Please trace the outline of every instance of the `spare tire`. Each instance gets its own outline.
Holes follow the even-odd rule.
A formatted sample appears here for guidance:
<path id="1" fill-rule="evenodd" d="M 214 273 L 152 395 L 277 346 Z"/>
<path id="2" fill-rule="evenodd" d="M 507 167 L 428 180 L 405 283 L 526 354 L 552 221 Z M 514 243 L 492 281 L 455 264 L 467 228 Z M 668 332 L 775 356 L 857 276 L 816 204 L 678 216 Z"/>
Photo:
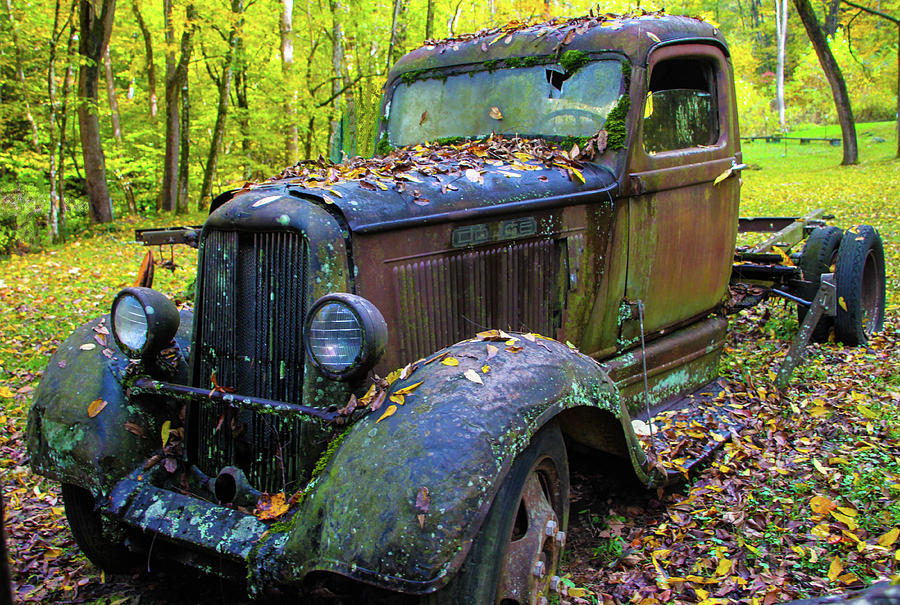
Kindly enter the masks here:
<path id="1" fill-rule="evenodd" d="M 881 330 L 884 322 L 885 300 L 885 267 L 882 241 L 876 229 L 865 224 L 845 231 L 837 254 L 836 282 L 837 304 L 835 323 L 836 339 L 850 346 L 865 344 L 871 335 Z"/>
<path id="2" fill-rule="evenodd" d="M 796 294 L 801 298 L 813 302 L 821 284 L 821 275 L 825 273 L 831 273 L 835 271 L 835 264 L 844 232 L 839 227 L 827 226 L 815 228 L 806 241 L 799 263 L 804 280 L 811 283 L 807 286 L 801 287 Z M 834 321 L 833 317 L 823 315 L 813 330 L 811 337 L 812 342 L 827 342 Z M 810 308 L 797 304 L 798 321 L 802 323 Z"/>

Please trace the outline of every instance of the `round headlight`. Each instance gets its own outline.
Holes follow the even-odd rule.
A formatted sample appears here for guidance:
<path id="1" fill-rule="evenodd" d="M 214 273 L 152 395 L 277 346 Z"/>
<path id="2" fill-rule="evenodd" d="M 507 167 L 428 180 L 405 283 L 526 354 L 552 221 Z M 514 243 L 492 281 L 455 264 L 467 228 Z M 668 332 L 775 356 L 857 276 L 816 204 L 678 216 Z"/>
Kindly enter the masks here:
<path id="1" fill-rule="evenodd" d="M 316 301 L 309 313 L 306 328 L 306 346 L 313 362 L 326 376 L 341 380 L 349 379 L 367 371 L 375 365 L 385 350 L 387 339 L 387 328 L 384 318 L 374 305 L 362 297 L 344 293 L 328 294 Z"/>
<path id="2" fill-rule="evenodd" d="M 140 358 L 152 355 L 168 345 L 174 337 L 180 323 L 180 317 L 176 307 L 165 295 L 149 288 L 132 287 L 121 290 L 113 302 L 111 311 L 113 336 L 119 348 L 131 358 Z"/>

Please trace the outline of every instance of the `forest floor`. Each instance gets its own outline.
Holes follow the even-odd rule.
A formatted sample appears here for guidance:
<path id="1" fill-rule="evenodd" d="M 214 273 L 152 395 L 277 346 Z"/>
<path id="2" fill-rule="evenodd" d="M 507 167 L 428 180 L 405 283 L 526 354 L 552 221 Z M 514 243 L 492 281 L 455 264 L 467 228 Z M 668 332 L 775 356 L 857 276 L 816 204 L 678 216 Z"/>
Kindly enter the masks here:
<path id="1" fill-rule="evenodd" d="M 636 484 L 607 460 L 574 456 L 569 541 L 562 572 L 573 589 L 563 603 L 773 603 L 853 589 L 899 573 L 900 556 L 900 364 L 900 161 L 893 159 L 897 137 L 889 124 L 859 125 L 861 164 L 839 168 L 840 149 L 823 144 L 744 144 L 744 157 L 753 169 L 744 172 L 742 216 L 799 215 L 819 206 L 835 214 L 836 226 L 877 225 L 884 240 L 888 280 L 888 318 L 884 332 L 859 349 L 833 344 L 814 345 L 783 396 L 771 384 L 797 324 L 793 306 L 774 301 L 733 317 L 726 354 L 719 369 L 725 386 L 721 399 L 742 418 L 744 427 L 728 440 L 714 460 L 675 488 L 651 492 Z M 169 224 L 171 216 L 136 222 L 125 219 L 108 228 L 97 228 L 63 245 L 0 261 L 0 467 L 15 591 L 21 603 L 239 603 L 240 588 L 217 579 L 198 582 L 196 574 L 175 570 L 106 577 L 81 556 L 69 531 L 57 485 L 29 472 L 24 445 L 25 416 L 40 375 L 61 339 L 86 319 L 106 312 L 114 293 L 133 282 L 145 250 L 131 242 L 133 228 Z M 157 270 L 156 288 L 176 296 L 191 279 L 196 253 L 181 246 L 172 252 L 173 272 Z M 178 219 L 179 223 L 198 224 L 200 216 Z M 340 602 L 323 591 L 322 603 Z"/>

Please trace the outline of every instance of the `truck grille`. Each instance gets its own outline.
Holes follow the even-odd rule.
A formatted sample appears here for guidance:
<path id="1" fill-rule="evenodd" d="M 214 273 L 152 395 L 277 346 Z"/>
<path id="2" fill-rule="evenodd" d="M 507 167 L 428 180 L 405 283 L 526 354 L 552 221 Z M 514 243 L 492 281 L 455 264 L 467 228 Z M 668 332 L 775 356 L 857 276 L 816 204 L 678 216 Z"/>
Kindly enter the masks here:
<path id="1" fill-rule="evenodd" d="M 212 231 L 206 237 L 203 247 L 195 330 L 197 359 L 195 384 L 204 388 L 212 388 L 214 373 L 216 385 L 234 390 L 238 394 L 296 403 L 301 403 L 304 372 L 304 351 L 302 333 L 308 298 L 308 246 L 304 237 L 292 232 L 256 233 Z M 262 491 L 275 492 L 292 489 L 302 475 L 301 424 L 298 418 L 240 410 L 210 404 L 194 406 L 189 414 L 188 457 L 207 475 L 213 476 L 226 466 L 236 466 L 244 470 L 251 485 Z"/>
<path id="2" fill-rule="evenodd" d="M 512 243 L 499 247 L 463 252 L 422 261 L 395 265 L 393 271 L 399 304 L 401 358 L 415 359 L 469 337 L 482 330 L 494 328 L 539 333 L 553 337 L 559 324 L 560 261 L 558 244 L 551 240 Z"/>

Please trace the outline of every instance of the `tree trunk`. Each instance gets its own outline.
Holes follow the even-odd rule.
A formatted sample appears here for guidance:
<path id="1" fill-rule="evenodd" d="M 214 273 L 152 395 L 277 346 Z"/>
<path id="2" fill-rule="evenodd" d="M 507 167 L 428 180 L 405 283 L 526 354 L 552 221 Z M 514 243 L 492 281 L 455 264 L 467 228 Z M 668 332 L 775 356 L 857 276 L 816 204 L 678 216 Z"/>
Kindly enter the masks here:
<path id="1" fill-rule="evenodd" d="M 151 33 L 144 20 L 137 0 L 132 0 L 132 9 L 143 38 L 145 48 L 146 60 L 146 68 L 148 80 L 149 104 L 149 113 L 150 117 L 155 119 L 158 113 L 158 105 L 156 77 Z"/>
<path id="2" fill-rule="evenodd" d="M 842 165 L 850 165 L 858 163 L 858 151 L 855 127 L 850 100 L 842 73 L 831 51 L 827 41 L 819 25 L 810 0 L 792 0 L 816 52 L 817 56 L 830 85 L 839 122 L 841 127 L 843 143 L 843 154 Z"/>
<path id="3" fill-rule="evenodd" d="M 282 72 L 287 88 L 287 96 L 284 104 L 285 124 L 285 165 L 292 165 L 296 163 L 299 143 L 298 139 L 299 135 L 296 119 L 296 106 L 298 98 L 298 93 L 293 78 L 294 52 L 293 21 L 292 17 L 293 5 L 293 0 L 282 0 L 281 29 L 281 48 Z"/>
<path id="4" fill-rule="evenodd" d="M 181 146 L 184 138 L 181 132 L 183 119 L 179 112 L 180 96 L 182 89 L 187 85 L 188 67 L 192 52 L 193 36 L 196 27 L 195 20 L 195 12 L 193 4 L 188 4 L 186 8 L 186 22 L 182 34 L 179 60 L 175 63 L 175 53 L 173 44 L 167 44 L 168 50 L 166 56 L 166 81 L 165 88 L 166 110 L 166 122 L 163 179 L 158 205 L 163 211 L 180 211 L 179 206 L 179 158 L 185 153 Z M 172 0 L 166 0 L 164 6 L 164 16 L 167 40 L 174 42 L 174 28 L 172 20 Z"/>
<path id="5" fill-rule="evenodd" d="M 180 145 L 176 210 L 180 215 L 189 212 L 189 171 L 190 149 L 190 111 L 189 78 L 184 76 L 182 84 L 181 103 Z"/>
<path id="6" fill-rule="evenodd" d="M 122 137 L 120 116 L 116 94 L 114 77 L 108 45 L 103 56 L 108 99 L 117 157 L 121 151 Z M 117 181 L 122 188 L 125 195 L 129 213 L 133 215 L 138 213 L 132 185 L 129 179 L 123 175 L 113 163 L 113 172 Z"/>
<path id="7" fill-rule="evenodd" d="M 826 0 L 824 3 L 826 11 L 824 26 L 824 32 L 827 37 L 831 37 L 834 36 L 838 29 L 840 13 L 839 12 L 839 7 L 842 0 Z"/>
<path id="8" fill-rule="evenodd" d="M 430 40 L 434 38 L 434 32 L 433 28 L 434 20 L 434 0 L 427 0 L 426 17 L 425 39 Z M 490 0 L 491 16 L 491 24 L 493 24 L 494 8 L 494 1 Z"/>
<path id="9" fill-rule="evenodd" d="M 896 157 L 900 158 L 900 18 L 889 15 L 881 11 L 869 8 L 858 4 L 849 0 L 843 0 L 845 4 L 863 11 L 867 13 L 889 21 L 897 26 L 898 39 L 897 54 L 898 71 L 897 82 L 897 105 L 896 112 L 897 140 L 898 148 Z"/>
<path id="10" fill-rule="evenodd" d="M 58 217 L 58 229 L 61 239 L 65 238 L 66 203 L 65 198 L 65 155 L 68 144 L 66 129 L 68 113 L 68 103 L 74 83 L 74 63 L 73 58 L 77 51 L 77 37 L 78 29 L 75 24 L 76 12 L 78 0 L 74 0 L 71 6 L 69 19 L 70 23 L 66 54 L 66 68 L 63 80 L 63 89 L 61 95 L 61 103 L 59 115 L 58 170 L 58 183 L 57 187 L 59 200 Z"/>
<path id="11" fill-rule="evenodd" d="M 116 0 L 97 0 L 101 10 L 96 11 L 92 0 L 79 0 L 80 22 L 79 51 L 83 58 L 79 71 L 79 104 L 78 111 L 83 160 L 90 207 L 91 222 L 102 223 L 113 221 L 113 210 L 107 187 L 105 159 L 101 143 L 98 110 L 98 97 L 99 67 L 111 34 Z"/>
<path id="12" fill-rule="evenodd" d="M 387 60 L 386 72 L 390 70 L 394 63 L 404 54 L 404 50 L 407 39 L 407 26 L 408 0 L 394 0 L 393 11 L 391 36 L 389 46 Z M 332 2 L 333 7 L 336 3 L 339 7 L 339 3 Z"/>
<path id="13" fill-rule="evenodd" d="M 341 161 L 344 153 L 339 149 L 342 145 L 339 140 L 341 120 L 339 95 L 342 87 L 343 65 L 344 60 L 343 37 L 340 13 L 342 9 L 340 0 L 331 0 L 330 4 L 332 15 L 332 67 L 334 76 L 332 80 L 332 114 L 329 133 L 329 155 L 333 161 Z M 396 29 L 397 8 L 402 0 L 395 0 L 394 27 Z M 391 44 L 388 55 L 390 60 L 390 56 L 394 43 L 394 33 L 392 33 Z"/>
<path id="14" fill-rule="evenodd" d="M 788 15 L 788 0 L 775 0 L 775 14 L 777 46 L 776 91 L 776 101 L 779 117 L 780 128 L 782 133 L 786 132 L 785 106 L 784 93 L 784 77 L 787 33 Z"/>
<path id="15" fill-rule="evenodd" d="M 243 37 L 238 36 L 235 52 L 234 84 L 237 112 L 237 120 L 241 137 L 241 150 L 243 162 L 243 179 L 246 181 L 251 179 L 252 165 L 250 146 L 249 117 L 249 107 L 247 77 L 247 65 Z"/>
<path id="16" fill-rule="evenodd" d="M 50 38 L 47 78 L 49 121 L 48 127 L 49 139 L 49 199 L 48 225 L 52 242 L 56 242 L 59 238 L 59 203 L 57 159 L 57 151 L 58 140 L 56 132 L 58 104 L 56 93 L 56 78 L 55 63 L 59 39 L 65 28 L 58 32 L 60 17 L 60 0 L 55 1 L 54 20 Z"/>
<path id="17" fill-rule="evenodd" d="M 228 42 L 228 47 L 223 65 L 222 75 L 219 81 L 217 116 L 210 143 L 210 147 L 205 167 L 199 202 L 201 209 L 207 208 L 211 200 L 212 184 L 216 171 L 218 152 L 223 141 L 231 87 L 233 79 L 233 65 L 236 46 L 243 23 L 243 0 L 231 0 L 231 10 L 235 17 L 235 23 L 230 32 Z"/>
<path id="18" fill-rule="evenodd" d="M 31 130 L 31 145 L 34 151 L 39 151 L 39 142 L 37 125 L 31 111 L 26 88 L 22 51 L 19 40 L 18 33 L 18 25 L 14 17 L 11 2 L 11 0 L 5 0 L 5 7 L 10 25 L 12 42 L 13 42 L 15 57 L 15 73 L 25 111 L 25 115 Z"/>

